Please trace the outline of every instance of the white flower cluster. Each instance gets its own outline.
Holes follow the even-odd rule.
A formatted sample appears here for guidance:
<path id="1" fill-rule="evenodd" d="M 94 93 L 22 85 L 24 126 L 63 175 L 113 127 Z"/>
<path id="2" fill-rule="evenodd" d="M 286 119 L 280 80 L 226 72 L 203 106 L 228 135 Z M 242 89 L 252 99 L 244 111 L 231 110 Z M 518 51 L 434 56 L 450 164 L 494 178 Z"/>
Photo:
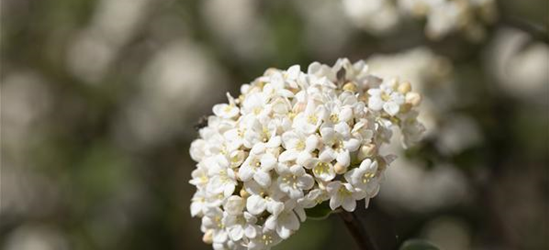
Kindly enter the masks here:
<path id="1" fill-rule="evenodd" d="M 493 21 L 496 16 L 496 8 L 494 0 L 399 0 L 395 1 L 385 0 L 343 0 L 344 9 L 346 13 L 356 26 L 375 33 L 385 33 L 392 30 L 407 16 L 419 19 L 426 19 L 426 24 L 425 31 L 427 36 L 432 39 L 439 39 L 454 31 L 463 31 L 466 35 L 472 39 L 481 39 L 484 35 L 483 23 L 488 23 Z"/>
<path id="2" fill-rule="evenodd" d="M 370 73 L 366 64 L 362 61 L 352 64 L 346 59 L 339 59 L 333 67 L 314 62 L 308 68 L 307 73 L 302 72 L 299 66 L 293 66 L 286 70 L 269 69 L 263 76 L 241 87 L 241 95 L 236 99 L 228 95 L 229 103 L 215 105 L 213 109 L 214 115 L 208 118 L 208 125 L 200 130 L 200 137 L 191 144 L 190 155 L 197 163 L 197 169 L 193 171 L 191 183 L 197 187 L 197 191 L 192 199 L 191 214 L 202 218 L 202 228 L 205 242 L 213 244 L 214 249 L 269 249 L 295 232 L 306 218 L 305 209 L 313 208 L 323 202 L 328 202 L 332 211 L 341 208 L 347 211 L 354 211 L 357 200 L 365 199 L 367 207 L 368 200 L 376 195 L 379 189 L 379 183 L 388 164 L 395 158 L 391 155 L 380 155 L 378 149 L 391 140 L 393 127 L 400 128 L 405 146 L 418 140 L 424 128 L 417 120 L 418 113 L 416 109 L 422 97 L 411 90 L 410 82 L 400 82 L 396 79 L 382 79 Z"/>

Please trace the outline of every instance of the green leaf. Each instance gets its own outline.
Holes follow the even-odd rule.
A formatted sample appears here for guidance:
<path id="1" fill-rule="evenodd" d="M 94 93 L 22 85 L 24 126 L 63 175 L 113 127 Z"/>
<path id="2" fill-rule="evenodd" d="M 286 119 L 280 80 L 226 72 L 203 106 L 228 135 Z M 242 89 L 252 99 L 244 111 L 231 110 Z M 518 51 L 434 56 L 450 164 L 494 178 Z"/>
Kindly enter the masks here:
<path id="1" fill-rule="evenodd" d="M 400 250 L 440 250 L 439 248 L 425 240 L 417 239 L 412 239 L 404 242 L 399 249 Z"/>
<path id="2" fill-rule="evenodd" d="M 321 220 L 326 218 L 333 212 L 329 206 L 329 204 L 326 200 L 326 202 L 321 203 L 314 207 L 309 209 L 305 209 L 306 214 L 308 218 L 308 219 Z"/>

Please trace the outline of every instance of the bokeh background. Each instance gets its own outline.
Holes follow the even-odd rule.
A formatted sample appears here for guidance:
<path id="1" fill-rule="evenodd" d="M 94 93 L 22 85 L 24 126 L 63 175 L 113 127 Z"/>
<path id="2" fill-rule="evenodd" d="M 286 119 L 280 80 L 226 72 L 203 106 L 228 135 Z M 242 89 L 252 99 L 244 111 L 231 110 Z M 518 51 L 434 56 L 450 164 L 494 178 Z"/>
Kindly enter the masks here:
<path id="1" fill-rule="evenodd" d="M 390 168 L 380 193 L 368 210 L 360 212 L 362 220 L 382 249 L 393 249 L 407 238 L 425 238 L 448 250 L 489 249 L 548 249 L 549 223 L 549 52 L 547 30 L 549 23 L 549 0 L 496 1 L 497 16 L 472 37 L 457 33 L 433 40 L 423 30 L 424 21 L 412 19 L 383 34 L 365 30 L 346 14 L 343 1 L 332 0 L 269 1 L 249 0 L 1 0 L 1 162 L 0 249 L 17 250 L 118 249 L 211 249 L 201 239 L 200 220 L 190 217 L 189 206 L 194 187 L 187 183 L 194 165 L 188 153 L 190 142 L 198 135 L 194 127 L 201 116 L 210 114 L 212 105 L 224 101 L 226 91 L 236 95 L 241 84 L 251 81 L 269 67 L 284 68 L 298 63 L 303 67 L 314 61 L 332 64 L 339 57 L 368 60 L 372 69 L 385 75 L 399 75 L 424 93 L 423 119 L 429 129 L 422 144 L 405 151 L 398 150 L 400 157 Z M 296 234 L 275 249 L 357 249 L 337 215 L 322 221 L 308 220 Z"/>

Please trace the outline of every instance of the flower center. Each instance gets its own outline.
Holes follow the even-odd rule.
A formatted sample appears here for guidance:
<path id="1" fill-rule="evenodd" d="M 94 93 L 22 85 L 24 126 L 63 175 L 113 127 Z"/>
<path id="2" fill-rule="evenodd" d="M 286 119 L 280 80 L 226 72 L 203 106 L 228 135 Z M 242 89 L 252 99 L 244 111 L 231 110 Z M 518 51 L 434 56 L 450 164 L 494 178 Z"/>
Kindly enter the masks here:
<path id="1" fill-rule="evenodd" d="M 202 184 L 204 184 L 208 182 L 208 176 L 205 174 L 201 176 L 200 179 L 199 179 Z"/>
<path id="2" fill-rule="evenodd" d="M 331 120 L 334 124 L 335 123 L 339 122 L 339 119 L 338 114 L 334 114 L 336 113 L 330 115 L 330 122 Z"/>
<path id="3" fill-rule="evenodd" d="M 316 175 L 320 175 L 326 173 L 328 173 L 330 167 L 328 163 L 324 162 L 319 162 L 313 170 L 313 171 Z"/>
<path id="4" fill-rule="evenodd" d="M 294 175 L 286 175 L 286 176 L 282 178 L 282 181 L 288 185 L 294 187 L 292 188 L 297 189 L 298 183 L 298 177 Z"/>
<path id="5" fill-rule="evenodd" d="M 259 159 L 255 158 L 252 163 L 253 164 L 250 164 L 253 169 L 256 170 L 260 167 L 261 163 L 260 163 Z"/>
<path id="6" fill-rule="evenodd" d="M 230 178 L 229 178 L 227 173 L 226 170 L 221 170 L 219 174 L 220 178 L 220 181 L 223 183 L 227 183 L 231 182 Z"/>
<path id="7" fill-rule="evenodd" d="M 362 182 L 365 184 L 369 182 L 375 175 L 374 173 L 367 173 L 363 175 Z"/>
<path id="8" fill-rule="evenodd" d="M 334 150 L 338 151 L 338 152 L 343 150 L 344 148 L 344 144 L 342 140 L 337 140 L 335 141 L 333 146 Z"/>
<path id="9" fill-rule="evenodd" d="M 320 197 L 315 198 L 314 201 L 318 204 L 322 203 L 323 201 L 322 197 L 318 196 Z"/>
<path id="10" fill-rule="evenodd" d="M 220 216 L 216 216 L 214 219 L 214 220 L 217 224 L 217 227 L 222 229 L 223 227 L 224 229 L 224 225 L 222 221 L 222 217 Z"/>
<path id="11" fill-rule="evenodd" d="M 266 245 L 271 245 L 274 241 L 273 242 L 273 237 L 270 235 L 264 234 L 261 239 L 262 239 L 263 243 Z"/>
<path id="12" fill-rule="evenodd" d="M 307 122 L 312 124 L 316 124 L 318 120 L 317 116 L 315 115 L 309 115 L 307 118 Z"/>
<path id="13" fill-rule="evenodd" d="M 305 149 L 305 143 L 301 140 L 300 139 L 297 143 L 295 148 L 297 148 L 295 149 L 301 151 Z"/>
<path id="14" fill-rule="evenodd" d="M 288 113 L 288 116 L 290 120 L 293 120 L 295 118 L 296 114 L 297 113 L 295 113 L 292 111 Z"/>
<path id="15" fill-rule="evenodd" d="M 351 192 L 349 190 L 348 191 L 346 187 L 342 186 L 341 186 L 338 191 L 338 194 L 343 197 L 346 197 L 351 195 Z"/>
<path id="16" fill-rule="evenodd" d="M 270 133 L 267 127 L 263 127 L 262 132 L 262 140 L 263 142 L 267 142 L 269 140 L 270 134 Z"/>

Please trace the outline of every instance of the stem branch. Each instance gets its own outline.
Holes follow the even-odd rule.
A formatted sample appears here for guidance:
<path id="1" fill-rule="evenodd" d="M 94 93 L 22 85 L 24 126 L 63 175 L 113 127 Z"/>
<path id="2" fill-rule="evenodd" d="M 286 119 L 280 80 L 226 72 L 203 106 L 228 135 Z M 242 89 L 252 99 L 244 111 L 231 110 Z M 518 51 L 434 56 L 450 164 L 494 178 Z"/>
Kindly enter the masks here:
<path id="1" fill-rule="evenodd" d="M 378 249 L 371 237 L 367 232 L 363 225 L 360 222 L 356 214 L 345 211 L 341 211 L 343 212 L 338 213 L 344 222 L 347 228 L 359 246 L 361 250 L 376 250 Z"/>

